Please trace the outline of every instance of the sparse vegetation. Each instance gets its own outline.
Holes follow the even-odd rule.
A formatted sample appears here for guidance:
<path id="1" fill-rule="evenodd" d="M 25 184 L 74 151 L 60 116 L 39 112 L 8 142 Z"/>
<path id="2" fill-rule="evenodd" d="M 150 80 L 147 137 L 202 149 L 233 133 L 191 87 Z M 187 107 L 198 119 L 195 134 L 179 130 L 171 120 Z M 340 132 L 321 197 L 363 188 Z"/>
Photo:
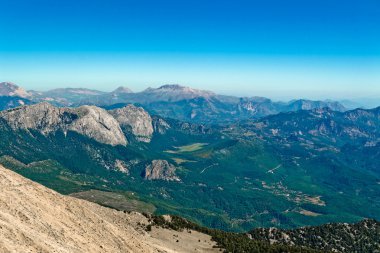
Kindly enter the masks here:
<path id="1" fill-rule="evenodd" d="M 185 229 L 194 230 L 211 236 L 213 240 L 217 243 L 217 247 L 225 252 L 238 253 L 278 253 L 283 252 L 296 253 L 300 252 L 305 253 L 314 253 L 319 251 L 304 247 L 291 246 L 285 245 L 272 245 L 266 242 L 257 240 L 251 240 L 246 234 L 242 233 L 225 232 L 225 231 L 203 227 L 196 224 L 180 217 L 176 216 L 172 216 L 170 222 L 162 216 L 154 216 L 148 216 L 150 220 L 151 224 L 146 227 L 148 231 L 148 226 L 152 226 L 152 224 L 159 227 L 170 229 L 177 231 L 181 231 Z"/>
<path id="2" fill-rule="evenodd" d="M 373 220 L 364 220 L 355 224 L 339 223 L 325 224 L 320 226 L 297 228 L 299 229 L 286 230 L 271 228 L 273 229 L 258 228 L 253 230 L 249 233 L 252 238 L 256 240 L 263 240 L 269 242 L 270 240 L 275 241 L 279 244 L 291 244 L 313 248 L 323 251 L 347 252 L 380 252 L 380 222 Z"/>

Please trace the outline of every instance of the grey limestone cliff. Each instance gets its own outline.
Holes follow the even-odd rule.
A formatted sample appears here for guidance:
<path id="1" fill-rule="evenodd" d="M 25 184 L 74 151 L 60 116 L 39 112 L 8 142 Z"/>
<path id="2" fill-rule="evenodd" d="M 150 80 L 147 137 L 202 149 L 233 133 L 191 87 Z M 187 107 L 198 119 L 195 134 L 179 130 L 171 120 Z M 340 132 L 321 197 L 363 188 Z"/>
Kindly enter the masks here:
<path id="1" fill-rule="evenodd" d="M 45 135 L 52 133 L 59 130 L 65 133 L 68 131 L 73 131 L 93 139 L 99 142 L 112 145 L 126 145 L 127 141 L 118 123 L 106 110 L 93 106 L 84 106 L 77 108 L 61 108 L 55 107 L 47 103 L 40 103 L 34 105 L 21 107 L 6 111 L 0 112 L 0 117 L 6 120 L 9 125 L 14 129 L 32 130 L 36 130 Z"/>
<path id="2" fill-rule="evenodd" d="M 148 142 L 152 139 L 153 132 L 152 117 L 142 108 L 131 105 L 124 106 L 126 107 L 108 111 L 119 123 L 123 130 L 130 128 L 132 133 L 138 141 Z"/>

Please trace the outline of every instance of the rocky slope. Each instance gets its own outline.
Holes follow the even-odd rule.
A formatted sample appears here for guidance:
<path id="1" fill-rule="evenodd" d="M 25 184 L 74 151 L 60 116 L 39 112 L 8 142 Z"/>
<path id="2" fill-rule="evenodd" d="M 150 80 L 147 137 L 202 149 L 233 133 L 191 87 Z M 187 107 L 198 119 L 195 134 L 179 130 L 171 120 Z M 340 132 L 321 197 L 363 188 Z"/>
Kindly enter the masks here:
<path id="1" fill-rule="evenodd" d="M 200 97 L 207 98 L 215 96 L 216 94 L 210 91 L 201 90 L 183 86 L 176 84 L 167 84 L 169 85 L 164 85 L 158 88 L 149 88 L 145 90 L 142 92 L 150 97 L 152 101 L 168 101 L 173 102 L 187 99 L 191 99 Z"/>
<path id="2" fill-rule="evenodd" d="M 61 195 L 0 166 L 0 183 L 1 187 L 0 198 L 0 252 L 8 253 L 17 252 L 38 252 L 42 253 L 53 252 L 61 253 L 74 252 L 89 252 L 93 253 L 100 252 L 203 252 L 218 252 L 212 246 L 211 237 L 200 233 L 174 232 L 166 229 L 154 228 L 150 235 L 145 230 L 145 226 L 150 223 L 143 215 L 136 213 L 126 213 L 99 206 L 99 205 L 67 196 Z M 175 238 L 172 233 L 176 234 Z M 198 242 L 202 239 L 202 243 Z"/>
<path id="3" fill-rule="evenodd" d="M 376 145 L 380 137 L 380 107 L 368 110 L 362 109 L 357 109 L 344 112 L 339 112 L 326 108 L 284 113 L 267 117 L 256 121 L 250 122 L 244 127 L 248 128 L 251 126 L 254 131 L 263 134 L 268 138 L 276 137 L 282 139 L 297 141 L 301 141 L 305 139 L 311 139 L 322 138 L 326 141 L 329 141 L 338 144 L 349 141 L 357 144 L 363 142 L 367 145 Z"/>
<path id="4" fill-rule="evenodd" d="M 15 173 L 0 167 L 0 182 L 2 189 L 0 193 L 0 252 L 7 252 L 155 252 L 154 248 L 145 243 L 142 235 L 138 233 L 133 227 L 128 224 L 128 216 L 124 214 L 84 201 L 60 195 L 42 186 L 23 178 Z"/>
<path id="5" fill-rule="evenodd" d="M 45 135 L 55 132 L 59 130 L 64 132 L 73 131 L 93 139 L 99 142 L 112 145 L 126 145 L 127 141 L 118 123 L 106 110 L 93 106 L 84 106 L 77 108 L 57 108 L 48 103 L 42 103 L 34 105 L 21 107 L 12 110 L 0 112 L 0 117 L 6 120 L 9 125 L 14 129 L 36 130 Z"/>
<path id="6" fill-rule="evenodd" d="M 152 118 L 143 108 L 130 105 L 128 105 L 120 109 L 110 110 L 109 113 L 118 121 L 120 125 L 125 131 L 129 131 L 128 127 L 132 133 L 136 138 L 137 140 L 145 142 L 150 142 L 153 132 Z"/>
<path id="7" fill-rule="evenodd" d="M 5 111 L 0 111 L 0 118 L 4 119 L 12 129 L 17 130 L 21 129 L 26 130 L 34 130 L 46 135 L 59 131 L 66 133 L 69 131 L 73 131 L 93 139 L 99 142 L 112 145 L 126 145 L 128 141 L 126 135 L 133 136 L 137 141 L 150 142 L 154 131 L 153 126 L 152 118 L 143 108 L 130 105 L 118 109 L 107 111 L 95 106 L 83 106 L 76 108 L 62 108 L 56 107 L 46 102 L 41 103 L 28 106 L 24 106 Z"/>

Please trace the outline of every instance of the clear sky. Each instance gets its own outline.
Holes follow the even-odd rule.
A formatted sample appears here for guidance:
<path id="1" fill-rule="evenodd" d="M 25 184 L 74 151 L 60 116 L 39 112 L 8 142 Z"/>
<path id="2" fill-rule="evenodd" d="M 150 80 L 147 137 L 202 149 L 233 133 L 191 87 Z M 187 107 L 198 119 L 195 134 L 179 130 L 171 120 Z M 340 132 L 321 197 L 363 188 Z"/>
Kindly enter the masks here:
<path id="1" fill-rule="evenodd" d="M 122 85 L 138 91 L 150 86 L 155 87 L 168 83 L 177 83 L 193 87 L 213 90 L 221 93 L 250 96 L 258 95 L 277 98 L 331 98 L 380 97 L 380 0 L 236 0 L 227 1 L 219 0 L 119 0 L 67 0 L 63 1 L 41 0 L 0 0 L 1 19 L 0 26 L 0 81 L 12 81 L 28 89 L 44 90 L 59 87 L 83 87 L 110 90 Z"/>

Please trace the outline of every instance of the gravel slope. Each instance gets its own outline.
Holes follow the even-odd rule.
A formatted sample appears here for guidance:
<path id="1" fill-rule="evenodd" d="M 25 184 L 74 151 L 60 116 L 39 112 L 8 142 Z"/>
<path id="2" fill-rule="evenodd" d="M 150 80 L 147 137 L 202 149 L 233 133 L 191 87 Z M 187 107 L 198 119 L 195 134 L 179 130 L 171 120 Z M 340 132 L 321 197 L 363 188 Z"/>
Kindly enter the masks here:
<path id="1" fill-rule="evenodd" d="M 0 253 L 11 252 L 57 252 L 61 253 L 89 252 L 93 253 L 100 252 L 206 252 L 213 251 L 210 239 L 201 234 L 203 240 L 208 242 L 198 246 L 188 247 L 180 247 L 174 243 L 168 243 L 167 235 L 173 235 L 170 231 L 158 228 L 152 236 L 143 230 L 144 226 L 139 225 L 149 222 L 144 216 L 138 213 L 127 214 L 92 203 L 71 197 L 62 195 L 27 179 L 1 166 L 0 167 Z M 178 243 L 186 245 L 190 242 L 198 241 L 197 233 L 192 233 L 193 237 Z M 211 245 L 208 250 L 205 245 Z M 158 231 L 162 230 L 162 234 Z"/>

